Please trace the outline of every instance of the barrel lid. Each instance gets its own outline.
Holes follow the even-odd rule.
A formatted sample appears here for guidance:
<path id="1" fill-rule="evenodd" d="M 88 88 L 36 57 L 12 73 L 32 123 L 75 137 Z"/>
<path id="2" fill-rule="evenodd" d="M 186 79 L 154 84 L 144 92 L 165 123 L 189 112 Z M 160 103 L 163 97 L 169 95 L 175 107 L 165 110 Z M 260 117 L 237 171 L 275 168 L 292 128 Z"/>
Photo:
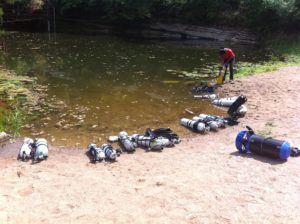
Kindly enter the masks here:
<path id="1" fill-rule="evenodd" d="M 240 131 L 237 136 L 236 139 L 235 143 L 236 147 L 239 151 L 240 153 L 244 153 L 248 152 L 247 148 L 243 145 L 244 138 L 248 131 Z"/>
<path id="2" fill-rule="evenodd" d="M 288 160 L 286 159 L 290 156 L 291 152 L 291 148 L 290 144 L 287 141 L 283 142 L 283 143 L 280 148 L 280 153 L 279 158 L 282 160 Z"/>

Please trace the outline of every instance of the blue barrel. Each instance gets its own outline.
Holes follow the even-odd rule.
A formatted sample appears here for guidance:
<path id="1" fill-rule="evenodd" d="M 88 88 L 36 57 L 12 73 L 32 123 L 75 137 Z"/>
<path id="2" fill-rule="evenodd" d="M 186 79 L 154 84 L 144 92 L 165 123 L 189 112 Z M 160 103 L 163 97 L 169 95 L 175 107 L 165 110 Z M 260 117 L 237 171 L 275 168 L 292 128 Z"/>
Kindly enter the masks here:
<path id="1" fill-rule="evenodd" d="M 272 138 L 266 138 L 262 136 L 256 135 L 248 131 L 240 131 L 237 136 L 235 144 L 240 153 L 247 153 L 249 152 L 265 156 L 272 158 L 283 160 L 287 160 L 291 153 L 291 148 L 290 144 L 286 141 L 277 140 Z"/>
<path id="2" fill-rule="evenodd" d="M 236 138 L 235 144 L 237 149 L 238 149 L 240 153 L 247 153 L 251 150 L 249 150 L 248 138 L 252 135 L 248 132 L 250 131 L 243 131 L 239 132 Z"/>

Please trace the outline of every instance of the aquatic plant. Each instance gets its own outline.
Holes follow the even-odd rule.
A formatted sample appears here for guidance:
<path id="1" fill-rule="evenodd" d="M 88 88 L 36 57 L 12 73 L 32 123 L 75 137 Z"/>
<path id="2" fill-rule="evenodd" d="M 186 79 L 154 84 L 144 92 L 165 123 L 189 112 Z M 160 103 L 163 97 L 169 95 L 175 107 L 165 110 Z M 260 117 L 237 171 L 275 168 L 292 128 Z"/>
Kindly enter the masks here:
<path id="1" fill-rule="evenodd" d="M 17 136 L 20 132 L 20 131 L 26 120 L 26 115 L 22 109 L 21 108 L 20 104 L 17 102 L 13 107 L 13 108 L 4 118 L 4 127 L 6 131 L 14 136 Z"/>

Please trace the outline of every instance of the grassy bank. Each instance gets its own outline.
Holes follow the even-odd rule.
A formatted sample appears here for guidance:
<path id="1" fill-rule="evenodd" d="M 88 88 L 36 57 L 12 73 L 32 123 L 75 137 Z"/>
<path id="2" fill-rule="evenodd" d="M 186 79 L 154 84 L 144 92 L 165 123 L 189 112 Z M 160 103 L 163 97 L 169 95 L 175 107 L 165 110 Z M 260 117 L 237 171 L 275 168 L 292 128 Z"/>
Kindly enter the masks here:
<path id="1" fill-rule="evenodd" d="M 238 63 L 236 67 L 237 68 L 236 77 L 240 77 L 245 76 L 252 75 L 256 73 L 268 72 L 276 70 L 282 67 L 297 65 L 300 65 L 300 36 L 294 37 L 296 36 L 288 37 L 282 37 L 282 36 L 266 42 L 266 46 L 270 49 L 271 53 L 271 60 L 267 62 L 254 64 L 252 63 Z"/>
<path id="2" fill-rule="evenodd" d="M 4 131 L 15 136 L 19 133 L 22 127 L 27 120 L 28 119 L 27 115 L 30 110 L 31 106 L 38 102 L 38 97 L 33 93 L 33 89 L 36 84 L 34 79 L 29 77 L 23 76 L 17 76 L 11 71 L 0 69 L 0 132 Z"/>

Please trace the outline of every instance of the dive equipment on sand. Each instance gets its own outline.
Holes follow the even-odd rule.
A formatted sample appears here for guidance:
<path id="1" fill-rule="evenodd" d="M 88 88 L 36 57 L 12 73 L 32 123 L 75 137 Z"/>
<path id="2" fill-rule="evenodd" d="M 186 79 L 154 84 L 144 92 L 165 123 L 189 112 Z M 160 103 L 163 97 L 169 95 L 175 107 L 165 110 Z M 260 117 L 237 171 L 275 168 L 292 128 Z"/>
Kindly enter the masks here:
<path id="1" fill-rule="evenodd" d="M 126 151 L 132 152 L 135 151 L 135 147 L 133 142 L 131 138 L 132 137 L 129 137 L 127 132 L 123 131 L 121 131 L 118 136 L 119 140 Z"/>
<path id="2" fill-rule="evenodd" d="M 165 145 L 163 144 L 166 144 L 165 140 L 160 139 L 158 138 L 154 138 L 150 136 L 146 136 L 137 134 L 133 134 L 132 137 L 135 143 L 138 147 L 141 147 L 152 150 L 163 150 L 163 149 Z"/>
<path id="3" fill-rule="evenodd" d="M 33 148 L 35 147 L 34 144 L 34 140 L 30 138 L 24 138 L 24 141 L 19 153 L 18 158 L 19 159 L 23 160 L 21 161 L 26 161 L 32 158 L 33 154 Z"/>
<path id="4" fill-rule="evenodd" d="M 177 144 L 181 142 L 181 141 L 178 135 L 175 133 L 169 128 L 161 128 L 153 129 L 147 128 L 145 134 L 145 136 L 150 136 L 154 138 L 158 138 L 160 137 L 165 138 L 169 140 L 169 144 L 165 145 L 167 147 L 171 147 L 175 145 L 173 144 Z M 165 142 L 167 142 L 166 139 Z"/>
<path id="5" fill-rule="evenodd" d="M 212 103 L 214 105 L 218 106 L 229 107 L 237 100 L 238 96 L 233 97 L 221 98 L 212 100 L 211 104 Z"/>
<path id="6" fill-rule="evenodd" d="M 208 127 L 206 127 L 205 123 L 198 121 L 191 120 L 186 118 L 182 118 L 180 121 L 181 125 L 185 126 L 186 127 L 192 128 L 193 130 L 198 131 L 203 133 L 208 131 L 211 129 Z"/>
<path id="7" fill-rule="evenodd" d="M 35 157 L 34 155 L 35 160 L 40 160 L 47 159 L 48 157 L 48 143 L 46 139 L 42 138 L 38 138 L 37 140 L 36 138 L 35 147 L 36 147 L 35 152 Z"/>
<path id="8" fill-rule="evenodd" d="M 105 158 L 112 160 L 116 160 L 116 159 L 120 154 L 119 150 L 112 149 L 114 148 L 110 145 L 112 144 L 102 144 L 100 148 L 102 149 L 105 154 Z"/>
<path id="9" fill-rule="evenodd" d="M 239 106 L 236 112 L 236 114 L 240 117 L 246 116 L 245 115 L 247 112 L 247 107 L 245 105 L 241 105 L 240 108 Z"/>
<path id="10" fill-rule="evenodd" d="M 88 151 L 90 155 L 91 159 L 91 162 L 102 161 L 104 158 L 105 160 L 105 154 L 103 150 L 99 147 L 97 147 L 97 145 L 93 143 L 92 143 L 88 145 Z"/>
<path id="11" fill-rule="evenodd" d="M 216 91 L 217 85 L 213 84 L 215 85 L 211 85 L 207 86 L 209 85 L 199 86 L 194 86 L 192 89 L 192 93 L 214 93 L 215 89 Z"/>
<path id="12" fill-rule="evenodd" d="M 227 120 L 224 118 L 219 116 L 213 115 L 204 114 L 200 114 L 198 117 L 206 121 L 206 122 L 213 121 L 217 122 L 218 127 L 220 128 L 224 128 L 227 123 Z"/>
<path id="13" fill-rule="evenodd" d="M 248 131 L 243 131 L 239 132 L 236 138 L 235 144 L 240 153 L 247 153 L 252 152 L 252 153 L 270 157 L 273 158 L 283 160 L 287 160 L 291 153 L 291 148 L 290 144 L 286 141 L 277 140 L 270 137 L 267 138 L 262 136 L 256 135 L 253 130 L 249 127 L 247 126 Z"/>
<path id="14" fill-rule="evenodd" d="M 198 116 L 194 116 L 192 119 L 192 120 L 201 122 L 203 123 L 211 129 L 209 130 L 213 130 L 216 131 L 219 127 L 217 122 L 213 120 L 206 120 Z"/>
<path id="15" fill-rule="evenodd" d="M 231 116 L 232 117 L 237 117 L 239 116 L 238 111 L 239 107 L 243 105 L 247 100 L 246 96 L 242 95 L 240 95 L 233 103 L 229 108 L 227 112 L 227 114 Z"/>

